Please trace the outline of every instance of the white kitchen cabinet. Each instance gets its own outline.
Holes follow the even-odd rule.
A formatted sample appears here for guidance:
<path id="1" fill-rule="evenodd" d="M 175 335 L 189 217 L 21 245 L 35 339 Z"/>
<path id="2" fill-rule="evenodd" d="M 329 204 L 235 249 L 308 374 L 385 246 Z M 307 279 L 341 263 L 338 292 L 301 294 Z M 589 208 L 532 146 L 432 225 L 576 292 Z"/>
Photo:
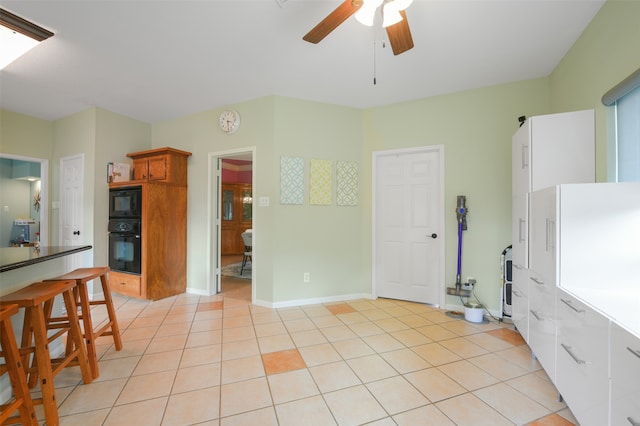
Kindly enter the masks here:
<path id="1" fill-rule="evenodd" d="M 516 194 L 534 191 L 562 183 L 595 182 L 595 119 L 593 110 L 580 111 L 529 117 L 513 136 L 512 141 L 512 194 Z"/>
<path id="2" fill-rule="evenodd" d="M 599 426 L 608 424 L 609 382 L 609 345 L 609 319 L 572 295 L 557 288 L 557 315 L 556 319 L 557 337 L 556 386 L 581 426 Z"/>
<path id="3" fill-rule="evenodd" d="M 616 324 L 612 324 L 611 331 L 611 425 L 618 426 L 640 426 L 640 338 L 634 335 Z"/>
<path id="4" fill-rule="evenodd" d="M 528 315 L 529 327 L 529 345 L 531 349 L 551 380 L 555 382 L 556 369 L 556 287 L 553 281 L 547 279 L 531 270 L 529 272 L 529 311 Z"/>
<path id="5" fill-rule="evenodd" d="M 564 183 L 595 182 L 595 123 L 593 110 L 581 111 L 530 117 L 525 122 L 514 134 L 512 140 L 512 254 L 514 271 L 520 269 L 520 273 L 514 272 L 512 288 L 519 288 L 521 292 L 529 286 L 529 275 L 526 270 L 530 267 L 531 209 L 529 196 L 531 192 L 551 186 Z M 512 306 L 512 319 L 516 322 L 520 319 L 521 325 L 516 324 L 521 334 L 528 329 L 526 323 L 530 314 L 528 301 L 524 299 Z"/>

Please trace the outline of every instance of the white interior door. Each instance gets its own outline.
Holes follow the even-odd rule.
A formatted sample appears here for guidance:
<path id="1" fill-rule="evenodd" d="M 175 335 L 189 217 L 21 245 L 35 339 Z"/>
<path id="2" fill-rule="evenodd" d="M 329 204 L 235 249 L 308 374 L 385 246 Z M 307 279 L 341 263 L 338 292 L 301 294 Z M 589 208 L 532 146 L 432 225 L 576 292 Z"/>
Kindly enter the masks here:
<path id="1" fill-rule="evenodd" d="M 442 170 L 443 146 L 374 153 L 374 287 L 376 296 L 439 305 L 443 303 L 444 293 L 443 275 L 444 265 L 443 175 Z"/>
<path id="2" fill-rule="evenodd" d="M 87 240 L 84 234 L 83 223 L 83 202 L 84 194 L 83 190 L 84 180 L 83 170 L 84 170 L 84 155 L 75 156 L 62 158 L 60 161 L 60 241 L 61 245 L 83 245 Z M 66 268 L 69 271 L 82 266 L 82 255 L 79 254 L 71 256 L 65 256 Z"/>

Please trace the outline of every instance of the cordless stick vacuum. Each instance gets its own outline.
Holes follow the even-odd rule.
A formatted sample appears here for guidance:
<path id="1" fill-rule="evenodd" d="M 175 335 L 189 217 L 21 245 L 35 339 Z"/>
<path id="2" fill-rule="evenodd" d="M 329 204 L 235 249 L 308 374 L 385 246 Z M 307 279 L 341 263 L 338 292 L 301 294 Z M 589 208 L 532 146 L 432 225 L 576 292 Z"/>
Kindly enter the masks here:
<path id="1" fill-rule="evenodd" d="M 449 287 L 447 289 L 447 294 L 451 295 L 455 295 L 463 297 L 469 297 L 471 292 L 470 290 L 463 290 L 461 280 L 461 269 L 462 247 L 462 232 L 467 229 L 466 216 L 468 211 L 466 207 L 466 196 L 457 196 L 457 202 L 456 211 L 458 226 L 458 241 L 457 264 L 457 270 L 455 288 Z"/>

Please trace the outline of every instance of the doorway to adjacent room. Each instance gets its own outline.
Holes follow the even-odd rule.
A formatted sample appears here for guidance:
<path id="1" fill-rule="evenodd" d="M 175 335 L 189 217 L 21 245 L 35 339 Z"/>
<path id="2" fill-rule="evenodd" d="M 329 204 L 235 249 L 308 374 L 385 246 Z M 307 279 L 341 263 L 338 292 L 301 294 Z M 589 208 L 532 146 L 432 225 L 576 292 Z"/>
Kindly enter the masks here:
<path id="1" fill-rule="evenodd" d="M 255 300 L 255 264 L 252 253 L 252 237 L 254 230 L 253 199 L 253 175 L 255 155 L 255 149 L 249 148 L 210 154 L 210 188 L 211 208 L 209 218 L 211 232 L 211 252 L 209 270 L 210 294 L 221 293 L 226 297 Z M 243 239 L 243 234 L 251 234 L 250 240 Z"/>

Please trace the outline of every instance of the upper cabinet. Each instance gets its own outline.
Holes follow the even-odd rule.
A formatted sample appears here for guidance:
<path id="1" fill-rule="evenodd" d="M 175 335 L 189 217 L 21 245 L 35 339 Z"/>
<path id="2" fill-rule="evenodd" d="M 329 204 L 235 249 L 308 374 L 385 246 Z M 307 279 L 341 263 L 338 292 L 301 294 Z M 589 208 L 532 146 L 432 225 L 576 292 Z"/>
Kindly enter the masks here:
<path id="1" fill-rule="evenodd" d="M 169 183 L 183 186 L 187 186 L 187 160 L 191 153 L 171 148 L 161 148 L 151 150 L 136 152 L 127 154 L 127 156 L 133 159 L 133 180 L 139 180 L 153 182 Z"/>
<path id="2" fill-rule="evenodd" d="M 514 135 L 512 141 L 512 175 L 513 195 L 529 192 L 555 185 L 565 183 L 589 183 L 595 181 L 595 123 L 593 110 L 580 111 L 531 117 L 527 119 Z"/>

